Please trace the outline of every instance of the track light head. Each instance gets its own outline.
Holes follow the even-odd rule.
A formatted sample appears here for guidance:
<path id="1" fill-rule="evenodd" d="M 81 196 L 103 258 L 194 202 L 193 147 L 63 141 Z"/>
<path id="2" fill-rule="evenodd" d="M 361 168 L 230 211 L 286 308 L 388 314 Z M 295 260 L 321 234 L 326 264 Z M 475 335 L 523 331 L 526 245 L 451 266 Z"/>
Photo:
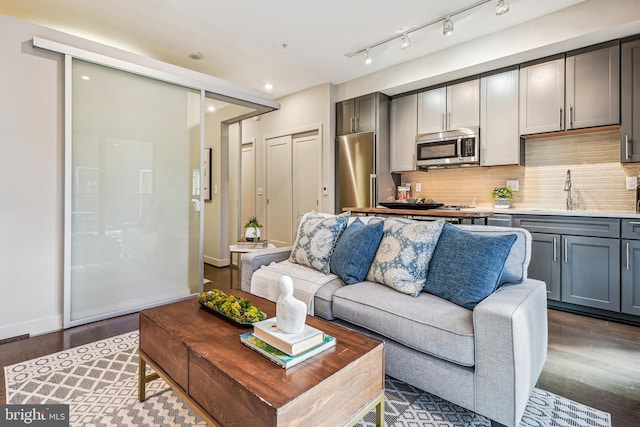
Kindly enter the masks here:
<path id="1" fill-rule="evenodd" d="M 404 33 L 401 38 L 400 47 L 401 50 L 404 50 L 410 47 L 410 40 L 408 34 L 409 33 Z"/>
<path id="2" fill-rule="evenodd" d="M 443 27 L 443 36 L 448 36 L 453 33 L 454 29 L 454 25 L 453 22 L 450 17 L 448 17 L 444 20 Z"/>
<path id="3" fill-rule="evenodd" d="M 367 50 L 364 53 L 364 61 L 365 65 L 368 65 L 372 63 L 372 58 L 371 58 L 369 49 L 365 49 Z"/>
<path id="4" fill-rule="evenodd" d="M 496 15 L 500 16 L 501 15 L 506 14 L 509 10 L 509 1 L 507 0 L 498 0 L 496 4 Z"/>

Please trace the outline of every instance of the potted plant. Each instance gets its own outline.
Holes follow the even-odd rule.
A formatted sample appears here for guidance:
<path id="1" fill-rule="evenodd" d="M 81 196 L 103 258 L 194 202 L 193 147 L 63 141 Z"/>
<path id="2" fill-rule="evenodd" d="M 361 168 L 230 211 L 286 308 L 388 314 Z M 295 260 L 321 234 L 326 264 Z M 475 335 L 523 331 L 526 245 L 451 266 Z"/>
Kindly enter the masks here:
<path id="1" fill-rule="evenodd" d="M 252 216 L 245 225 L 245 240 L 252 242 L 258 242 L 260 239 L 260 228 L 262 228 L 262 225 L 256 217 Z"/>
<path id="2" fill-rule="evenodd" d="M 504 186 L 502 187 L 496 187 L 492 190 L 491 195 L 492 200 L 494 200 L 494 208 L 509 208 L 511 201 L 513 198 L 513 190 L 509 187 Z"/>

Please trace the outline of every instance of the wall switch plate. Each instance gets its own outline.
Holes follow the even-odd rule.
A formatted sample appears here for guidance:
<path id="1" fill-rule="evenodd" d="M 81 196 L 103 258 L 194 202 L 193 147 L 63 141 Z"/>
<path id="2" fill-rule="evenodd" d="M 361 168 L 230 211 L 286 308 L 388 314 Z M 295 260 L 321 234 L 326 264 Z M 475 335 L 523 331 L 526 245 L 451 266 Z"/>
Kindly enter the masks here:
<path id="1" fill-rule="evenodd" d="M 638 184 L 638 178 L 636 177 L 626 177 L 626 189 L 629 190 L 635 190 Z"/>
<path id="2" fill-rule="evenodd" d="M 420 192 L 422 191 L 421 186 L 421 182 L 420 184 L 419 182 L 415 184 L 415 190 L 416 192 Z"/>
<path id="3" fill-rule="evenodd" d="M 506 186 L 512 189 L 512 191 L 519 191 L 519 180 L 507 180 L 506 182 Z"/>

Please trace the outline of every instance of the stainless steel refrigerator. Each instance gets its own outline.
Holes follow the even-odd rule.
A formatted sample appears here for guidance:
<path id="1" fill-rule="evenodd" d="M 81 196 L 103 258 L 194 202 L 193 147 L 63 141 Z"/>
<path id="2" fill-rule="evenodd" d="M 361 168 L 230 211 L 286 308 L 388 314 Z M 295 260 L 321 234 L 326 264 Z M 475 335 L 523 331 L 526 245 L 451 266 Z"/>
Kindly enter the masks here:
<path id="1" fill-rule="evenodd" d="M 377 144 L 375 132 L 364 132 L 341 136 L 337 138 L 336 161 L 336 180 L 337 194 L 336 209 L 339 214 L 346 207 L 375 207 L 379 201 L 384 201 L 395 194 L 395 183 L 389 171 L 389 151 L 387 146 Z"/>

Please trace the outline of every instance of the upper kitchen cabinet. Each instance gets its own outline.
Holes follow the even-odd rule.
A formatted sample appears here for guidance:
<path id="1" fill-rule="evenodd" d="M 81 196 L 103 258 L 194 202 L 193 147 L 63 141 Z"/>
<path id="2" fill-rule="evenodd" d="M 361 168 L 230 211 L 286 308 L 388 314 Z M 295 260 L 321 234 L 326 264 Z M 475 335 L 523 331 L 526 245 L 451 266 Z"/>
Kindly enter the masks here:
<path id="1" fill-rule="evenodd" d="M 621 160 L 623 163 L 634 162 L 640 162 L 640 39 L 622 43 L 622 97 L 621 126 L 622 143 L 621 148 Z"/>
<path id="2" fill-rule="evenodd" d="M 432 88 L 418 94 L 418 134 L 438 132 L 463 128 L 480 126 L 480 81 L 478 77 L 468 80 L 450 83 L 444 86 Z"/>
<path id="3" fill-rule="evenodd" d="M 566 129 L 573 129 L 616 124 L 620 123 L 620 47 L 618 41 L 605 47 L 599 46 L 567 53 L 566 62 L 566 108 L 565 112 L 566 120 Z"/>
<path id="4" fill-rule="evenodd" d="M 337 136 L 360 132 L 375 131 L 376 120 L 376 108 L 375 93 L 348 100 L 343 101 L 336 104 L 336 120 L 337 124 L 336 129 Z"/>
<path id="5" fill-rule="evenodd" d="M 564 130 L 564 55 L 539 63 L 531 63 L 520 68 L 520 134 L 530 134 Z"/>
<path id="6" fill-rule="evenodd" d="M 417 99 L 418 97 L 416 93 L 392 99 L 391 104 L 391 119 L 390 152 L 391 172 L 398 172 L 410 171 L 415 169 L 415 154 L 416 148 L 415 139 L 417 131 L 417 112 L 418 106 Z"/>
<path id="7" fill-rule="evenodd" d="M 480 97 L 481 103 L 480 114 L 480 140 L 481 154 L 480 158 L 481 166 L 509 165 L 520 164 L 520 142 L 518 122 L 519 74 L 517 67 L 482 76 L 480 81 L 481 93 Z"/>
<path id="8" fill-rule="evenodd" d="M 535 62 L 522 65 L 520 71 L 520 131 L 521 135 L 618 124 L 620 119 L 619 105 L 620 95 L 620 50 L 618 41 L 567 53 L 566 58 L 559 56 L 540 62 Z"/>

